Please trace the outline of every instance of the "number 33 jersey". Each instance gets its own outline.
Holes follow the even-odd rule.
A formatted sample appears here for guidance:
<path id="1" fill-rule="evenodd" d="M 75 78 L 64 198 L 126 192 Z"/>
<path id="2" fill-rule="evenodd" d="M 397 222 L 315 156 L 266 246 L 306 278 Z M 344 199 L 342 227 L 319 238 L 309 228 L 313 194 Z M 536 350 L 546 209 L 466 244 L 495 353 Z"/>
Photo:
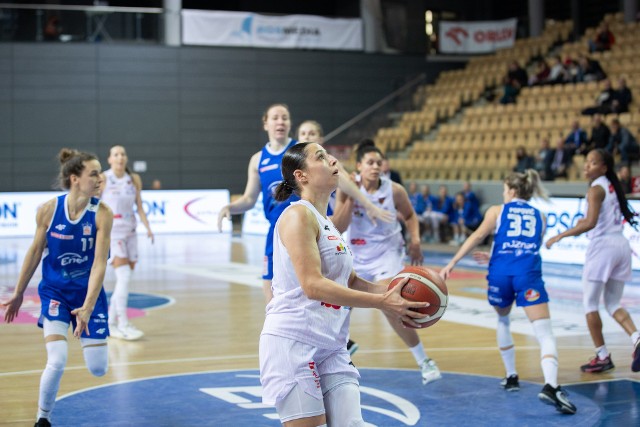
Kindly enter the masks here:
<path id="1" fill-rule="evenodd" d="M 544 232 L 544 219 L 540 211 L 521 199 L 516 199 L 504 205 L 496 223 L 496 228 L 489 267 L 490 273 L 510 276 L 521 275 L 536 271 L 541 271 L 541 264 L 540 249 Z"/>
<path id="2" fill-rule="evenodd" d="M 94 261 L 96 237 L 96 217 L 100 200 L 92 197 L 82 213 L 76 220 L 70 220 L 66 200 L 67 194 L 58 197 L 54 213 L 46 235 L 48 251 L 43 258 L 42 265 L 42 280 L 40 284 L 40 290 L 51 297 L 64 295 L 69 297 L 76 293 L 82 296 L 80 303 L 81 306 L 87 291 L 90 272 Z"/>

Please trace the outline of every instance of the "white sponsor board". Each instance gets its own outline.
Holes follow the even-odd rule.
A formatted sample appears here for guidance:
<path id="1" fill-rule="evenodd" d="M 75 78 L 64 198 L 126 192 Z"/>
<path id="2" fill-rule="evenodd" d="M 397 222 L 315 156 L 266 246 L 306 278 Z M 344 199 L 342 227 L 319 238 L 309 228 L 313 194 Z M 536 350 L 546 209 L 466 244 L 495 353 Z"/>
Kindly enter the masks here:
<path id="1" fill-rule="evenodd" d="M 235 12 L 188 10 L 182 10 L 182 44 L 189 45 L 232 46 L 274 48 L 302 49 L 363 50 L 362 19 L 334 19 L 308 15 L 267 16 L 248 12 Z"/>
<path id="2" fill-rule="evenodd" d="M 244 213 L 242 225 L 242 233 L 244 234 L 267 235 L 270 225 L 264 214 L 262 198 L 262 193 L 260 193 L 254 207 L 248 211 Z"/>
<path id="3" fill-rule="evenodd" d="M 508 20 L 496 21 L 466 22 L 458 21 L 441 21 L 439 28 L 439 50 L 443 53 L 486 53 L 513 46 L 515 42 L 517 19 L 513 18 Z"/>
<path id="4" fill-rule="evenodd" d="M 584 198 L 570 197 L 554 197 L 548 202 L 540 200 L 535 200 L 531 202 L 547 216 L 547 227 L 543 242 L 560 233 L 574 226 L 578 220 L 586 216 L 586 202 Z M 549 249 L 543 245 L 540 252 L 542 258 L 545 262 L 583 265 L 585 261 L 585 254 L 589 241 L 585 233 L 579 236 L 564 238 Z M 632 269 L 640 270 L 640 233 L 625 223 L 624 234 L 630 242 L 632 253 Z M 630 200 L 630 205 L 634 211 L 640 212 L 640 201 Z"/>
<path id="5" fill-rule="evenodd" d="M 144 190 L 142 194 L 143 205 L 152 229 L 155 234 L 173 233 L 210 232 L 217 232 L 217 218 L 220 209 L 229 203 L 230 195 L 228 190 Z M 35 221 L 37 209 L 43 203 L 63 193 L 60 192 L 30 192 L 28 193 L 0 193 L 0 237 L 31 236 L 35 233 L 36 226 Z M 231 222 L 227 220 L 223 224 L 223 231 L 231 232 Z M 137 232 L 146 234 L 146 230 L 139 220 Z"/>

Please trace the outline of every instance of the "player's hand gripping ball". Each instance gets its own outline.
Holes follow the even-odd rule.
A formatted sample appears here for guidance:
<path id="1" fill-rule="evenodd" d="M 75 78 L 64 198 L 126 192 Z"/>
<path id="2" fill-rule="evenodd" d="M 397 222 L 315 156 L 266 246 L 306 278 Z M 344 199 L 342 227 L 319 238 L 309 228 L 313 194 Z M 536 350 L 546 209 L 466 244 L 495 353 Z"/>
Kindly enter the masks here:
<path id="1" fill-rule="evenodd" d="M 401 296 L 409 301 L 427 302 L 431 304 L 427 307 L 412 309 L 421 313 L 428 314 L 428 317 L 412 319 L 421 326 L 422 329 L 433 325 L 443 316 L 448 304 L 448 292 L 446 284 L 439 274 L 427 268 L 415 266 L 408 266 L 396 275 L 389 285 L 388 289 L 392 289 L 401 281 L 407 277 L 410 277 L 408 281 L 404 286 L 401 292 Z M 404 322 L 402 323 L 407 327 L 414 327 Z"/>

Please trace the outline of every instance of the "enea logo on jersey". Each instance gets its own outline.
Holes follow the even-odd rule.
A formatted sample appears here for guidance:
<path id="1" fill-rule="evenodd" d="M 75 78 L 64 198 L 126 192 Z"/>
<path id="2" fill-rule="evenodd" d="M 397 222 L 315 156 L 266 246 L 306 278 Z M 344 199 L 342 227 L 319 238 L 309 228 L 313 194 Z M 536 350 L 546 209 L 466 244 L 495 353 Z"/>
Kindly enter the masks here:
<path id="1" fill-rule="evenodd" d="M 526 301 L 530 302 L 534 302 L 540 299 L 540 294 L 537 290 L 533 289 L 528 289 L 525 293 L 524 297 Z"/>
<path id="2" fill-rule="evenodd" d="M 61 266 L 66 266 L 72 264 L 80 265 L 88 261 L 88 256 L 82 256 L 76 253 L 65 253 L 56 258 L 60 260 Z"/>

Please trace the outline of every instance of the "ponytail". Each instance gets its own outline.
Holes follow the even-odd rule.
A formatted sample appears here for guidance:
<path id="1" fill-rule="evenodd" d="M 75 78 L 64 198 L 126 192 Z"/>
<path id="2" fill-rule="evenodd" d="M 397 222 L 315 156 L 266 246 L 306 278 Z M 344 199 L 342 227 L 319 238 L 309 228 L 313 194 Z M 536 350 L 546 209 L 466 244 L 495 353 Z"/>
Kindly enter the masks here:
<path id="1" fill-rule="evenodd" d="M 533 169 L 528 169 L 523 173 L 513 172 L 506 177 L 504 181 L 508 188 L 514 189 L 517 197 L 524 200 L 530 200 L 535 195 L 546 200 L 549 198 L 547 190 L 543 186 L 539 175 L 537 171 Z"/>

